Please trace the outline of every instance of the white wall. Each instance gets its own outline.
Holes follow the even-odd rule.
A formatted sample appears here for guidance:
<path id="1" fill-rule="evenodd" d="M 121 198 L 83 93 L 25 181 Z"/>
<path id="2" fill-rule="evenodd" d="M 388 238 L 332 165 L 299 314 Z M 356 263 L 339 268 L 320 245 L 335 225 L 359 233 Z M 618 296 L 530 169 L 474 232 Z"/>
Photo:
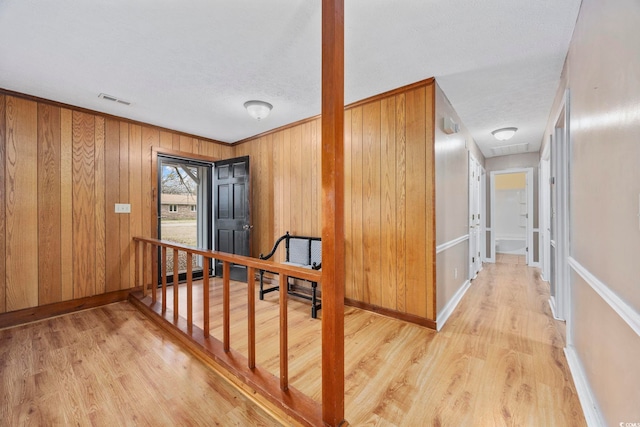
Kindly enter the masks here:
<path id="1" fill-rule="evenodd" d="M 436 247 L 446 246 L 451 242 L 459 241 L 458 243 L 446 249 L 437 251 L 436 260 L 436 298 L 439 328 L 441 324 L 443 310 L 455 304 L 454 296 L 459 295 L 468 275 L 468 240 L 460 239 L 468 235 L 468 149 L 480 163 L 484 165 L 484 158 L 471 136 L 439 86 L 436 83 L 435 121 L 436 199 Z M 449 117 L 460 125 L 460 132 L 452 134 L 443 133 L 443 119 Z"/>
<path id="2" fill-rule="evenodd" d="M 549 141 L 566 87 L 570 92 L 569 110 L 571 151 L 570 162 L 570 224 L 571 312 L 568 322 L 568 345 L 566 350 L 577 385 L 588 418 L 614 427 L 624 423 L 640 423 L 640 229 L 638 217 L 640 190 L 640 3 L 636 0 L 583 0 L 580 13 L 572 39 L 555 105 L 551 112 L 543 142 Z"/>

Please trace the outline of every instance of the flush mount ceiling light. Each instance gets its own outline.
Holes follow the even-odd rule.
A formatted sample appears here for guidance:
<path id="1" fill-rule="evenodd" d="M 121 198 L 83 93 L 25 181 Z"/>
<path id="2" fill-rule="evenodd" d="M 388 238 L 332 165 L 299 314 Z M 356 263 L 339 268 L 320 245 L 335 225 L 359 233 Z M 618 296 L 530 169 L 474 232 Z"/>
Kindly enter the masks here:
<path id="1" fill-rule="evenodd" d="M 267 117 L 273 107 L 271 104 L 263 101 L 255 100 L 251 100 L 244 103 L 244 106 L 249 114 L 254 118 L 259 121 Z"/>
<path id="2" fill-rule="evenodd" d="M 508 127 L 504 128 L 498 129 L 491 132 L 493 136 L 497 139 L 501 141 L 505 141 L 511 139 L 515 134 L 518 129 L 515 127 Z"/>

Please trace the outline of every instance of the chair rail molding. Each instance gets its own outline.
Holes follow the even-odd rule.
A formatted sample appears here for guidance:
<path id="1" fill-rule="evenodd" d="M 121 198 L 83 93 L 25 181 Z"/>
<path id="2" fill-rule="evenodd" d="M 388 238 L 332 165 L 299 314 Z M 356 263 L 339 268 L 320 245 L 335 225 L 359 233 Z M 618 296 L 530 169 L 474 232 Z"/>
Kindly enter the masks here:
<path id="1" fill-rule="evenodd" d="M 436 254 L 440 253 L 465 241 L 469 239 L 469 233 L 464 235 L 457 238 L 436 246 Z"/>

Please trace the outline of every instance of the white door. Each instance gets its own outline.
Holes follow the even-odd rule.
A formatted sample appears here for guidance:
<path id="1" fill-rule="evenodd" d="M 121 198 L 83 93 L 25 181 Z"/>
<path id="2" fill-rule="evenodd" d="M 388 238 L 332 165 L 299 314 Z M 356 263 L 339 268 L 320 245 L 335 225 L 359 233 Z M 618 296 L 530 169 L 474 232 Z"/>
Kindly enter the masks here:
<path id="1" fill-rule="evenodd" d="M 480 246 L 480 234 L 481 228 L 480 215 L 480 184 L 481 180 L 480 167 L 479 163 L 470 155 L 469 160 L 469 215 L 468 219 L 469 223 L 469 279 L 475 278 L 480 270 L 482 265 Z"/>

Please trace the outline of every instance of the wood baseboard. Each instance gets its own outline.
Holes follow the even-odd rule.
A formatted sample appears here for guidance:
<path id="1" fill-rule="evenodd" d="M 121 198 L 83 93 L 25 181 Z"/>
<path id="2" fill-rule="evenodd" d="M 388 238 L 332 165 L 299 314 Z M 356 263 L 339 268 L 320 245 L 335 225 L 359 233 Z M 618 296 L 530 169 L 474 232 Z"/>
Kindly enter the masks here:
<path id="1" fill-rule="evenodd" d="M 0 329 L 6 328 L 42 320 L 49 318 L 104 305 L 116 302 L 126 301 L 130 293 L 138 288 L 133 288 L 72 300 L 19 310 L 6 313 L 0 314 Z"/>
<path id="2" fill-rule="evenodd" d="M 345 305 L 350 306 L 369 311 L 388 317 L 409 322 L 435 330 L 437 331 L 436 322 L 433 320 L 410 314 L 377 306 L 367 303 L 347 298 L 345 298 Z"/>

